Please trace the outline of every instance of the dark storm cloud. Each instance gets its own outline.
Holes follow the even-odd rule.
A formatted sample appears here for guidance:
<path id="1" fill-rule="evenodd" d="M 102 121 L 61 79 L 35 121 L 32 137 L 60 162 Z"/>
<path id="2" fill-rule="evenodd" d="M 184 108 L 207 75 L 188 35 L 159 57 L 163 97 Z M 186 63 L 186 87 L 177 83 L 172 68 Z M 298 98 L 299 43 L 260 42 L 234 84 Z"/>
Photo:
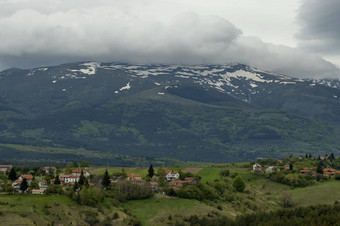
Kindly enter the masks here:
<path id="1" fill-rule="evenodd" d="M 192 12 L 187 12 L 160 19 L 159 15 L 169 10 L 161 11 L 152 7 L 158 1 L 148 0 L 138 1 L 128 0 L 115 2 L 111 1 L 99 0 L 100 4 L 85 0 L 65 1 L 48 1 L 34 0 L 30 1 L 18 0 L 0 1 L 0 54 L 0 68 L 3 69 L 14 66 L 21 67 L 31 67 L 87 60 L 106 62 L 185 64 L 225 64 L 235 62 L 244 63 L 258 68 L 300 77 L 339 77 L 339 69 L 319 56 L 296 49 L 263 42 L 259 37 L 250 37 L 243 34 L 241 30 L 223 17 L 211 15 L 202 15 Z"/>
<path id="2" fill-rule="evenodd" d="M 321 52 L 329 54 L 340 54 L 340 0 L 304 0 L 301 5 L 299 9 L 298 16 L 298 24 L 300 25 L 301 29 L 297 37 L 303 41 L 300 43 L 301 47 L 310 49 L 316 52 Z"/>

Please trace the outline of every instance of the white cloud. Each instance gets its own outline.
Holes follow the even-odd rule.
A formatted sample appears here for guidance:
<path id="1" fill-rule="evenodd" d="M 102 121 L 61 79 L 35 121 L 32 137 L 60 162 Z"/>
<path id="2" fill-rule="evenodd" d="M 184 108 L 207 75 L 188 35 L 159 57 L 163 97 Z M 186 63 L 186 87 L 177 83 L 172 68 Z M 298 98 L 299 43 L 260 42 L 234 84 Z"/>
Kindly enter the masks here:
<path id="1" fill-rule="evenodd" d="M 102 0 L 98 1 L 49 1 L 35 0 L 31 1 L 19 0 L 12 2 L 0 0 L 0 30 L 5 32 L 0 32 L 0 64 L 2 68 L 13 66 L 30 67 L 46 64 L 56 64 L 64 62 L 90 60 L 113 62 L 145 63 L 208 64 L 223 64 L 233 62 L 245 63 L 260 68 L 302 77 L 339 77 L 338 69 L 318 56 L 309 54 L 296 49 L 266 43 L 257 38 L 244 35 L 241 30 L 221 16 L 198 14 L 194 12 L 180 12 L 168 1 L 143 0 L 139 1 L 128 0 L 115 2 Z"/>

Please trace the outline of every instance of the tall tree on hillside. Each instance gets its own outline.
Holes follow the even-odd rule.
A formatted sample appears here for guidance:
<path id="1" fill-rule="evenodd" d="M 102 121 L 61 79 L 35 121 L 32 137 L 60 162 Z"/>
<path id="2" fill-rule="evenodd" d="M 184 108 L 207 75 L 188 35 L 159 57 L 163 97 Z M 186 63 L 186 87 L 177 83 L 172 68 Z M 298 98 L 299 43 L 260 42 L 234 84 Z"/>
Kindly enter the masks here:
<path id="1" fill-rule="evenodd" d="M 335 157 L 333 153 L 331 153 L 330 158 L 331 161 L 336 159 L 335 158 Z"/>
<path id="2" fill-rule="evenodd" d="M 55 180 L 54 184 L 61 184 L 61 182 L 59 178 L 59 177 L 58 173 L 55 178 Z"/>
<path id="3" fill-rule="evenodd" d="M 16 171 L 14 167 L 12 167 L 9 173 L 8 178 L 13 181 L 17 179 L 17 176 Z"/>
<path id="4" fill-rule="evenodd" d="M 111 183 L 109 175 L 107 169 L 106 170 L 102 179 L 101 183 L 103 187 L 104 188 L 108 189 Z"/>
<path id="5" fill-rule="evenodd" d="M 20 190 L 23 192 L 27 191 L 29 184 L 28 186 L 28 182 L 26 178 L 24 178 L 21 183 L 20 186 Z"/>
<path id="6" fill-rule="evenodd" d="M 289 165 L 290 170 L 293 170 L 293 164 L 291 162 Z"/>
<path id="7" fill-rule="evenodd" d="M 148 170 L 148 177 L 151 178 L 154 176 L 154 171 L 153 166 L 151 163 Z"/>
<path id="8" fill-rule="evenodd" d="M 84 171 L 82 169 L 81 171 L 81 175 L 80 175 L 78 183 L 80 187 L 85 186 L 85 187 L 89 187 L 89 184 L 87 179 L 84 175 Z"/>
<path id="9" fill-rule="evenodd" d="M 323 169 L 321 163 L 321 161 L 320 161 L 316 169 L 316 172 L 320 174 L 323 174 Z"/>

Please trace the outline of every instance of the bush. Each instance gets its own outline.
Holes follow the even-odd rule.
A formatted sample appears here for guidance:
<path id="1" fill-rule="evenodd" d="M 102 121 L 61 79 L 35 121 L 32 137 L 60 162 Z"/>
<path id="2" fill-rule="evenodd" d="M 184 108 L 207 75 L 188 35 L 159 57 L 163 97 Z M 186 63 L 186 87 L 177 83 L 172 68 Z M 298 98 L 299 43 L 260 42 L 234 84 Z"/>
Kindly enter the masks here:
<path id="1" fill-rule="evenodd" d="M 237 176 L 234 180 L 232 186 L 237 190 L 235 191 L 242 192 L 243 192 L 246 186 L 241 176 Z"/>

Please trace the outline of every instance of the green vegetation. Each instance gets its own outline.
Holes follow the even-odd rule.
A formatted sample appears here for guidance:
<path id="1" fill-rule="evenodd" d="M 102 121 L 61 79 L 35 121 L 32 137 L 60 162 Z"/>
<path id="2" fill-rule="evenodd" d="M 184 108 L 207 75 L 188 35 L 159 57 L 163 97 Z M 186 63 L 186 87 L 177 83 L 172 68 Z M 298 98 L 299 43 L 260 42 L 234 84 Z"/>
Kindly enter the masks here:
<path id="1" fill-rule="evenodd" d="M 184 168 L 172 168 L 155 167 L 152 180 L 149 176 L 150 166 L 146 168 L 94 168 L 92 176 L 83 179 L 71 186 L 65 187 L 60 184 L 50 184 L 45 193 L 48 195 L 29 195 L 30 191 L 35 186 L 29 186 L 27 194 L 13 195 L 13 191 L 8 191 L 8 186 L 11 182 L 7 175 L 0 173 L 0 191 L 5 191 L 0 196 L 0 221 L 5 223 L 14 217 L 16 224 L 29 224 L 47 225 L 47 223 L 62 224 L 68 224 L 72 222 L 83 225 L 201 225 L 244 225 L 245 222 L 267 225 L 263 222 L 275 222 L 285 224 L 289 222 L 306 222 L 298 215 L 293 215 L 294 211 L 305 214 L 305 211 L 312 211 L 305 216 L 315 219 L 311 222 L 332 222 L 336 219 L 333 215 L 338 206 L 327 206 L 331 210 L 325 213 L 329 219 L 315 218 L 318 209 L 325 209 L 325 206 L 312 207 L 309 205 L 332 204 L 340 202 L 339 180 L 332 174 L 328 180 L 319 180 L 313 176 L 313 183 L 299 188 L 293 184 L 278 182 L 270 179 L 275 175 L 310 177 L 309 175 L 300 175 L 299 170 L 309 167 L 312 171 L 322 164 L 322 169 L 326 169 L 332 165 L 336 166 L 339 159 L 315 160 L 309 157 L 291 157 L 280 161 L 273 159 L 264 159 L 257 161 L 262 164 L 262 172 L 252 172 L 253 162 L 245 162 L 222 164 L 195 165 Z M 49 178 L 50 182 L 56 182 L 56 176 L 73 169 L 73 164 L 69 164 L 66 168 L 58 168 L 56 174 L 47 174 L 38 167 L 15 166 L 14 170 L 19 175 L 23 173 L 35 175 L 36 181 Z M 127 174 L 139 174 L 145 179 L 158 183 L 158 192 L 153 193 L 147 182 L 137 180 L 127 181 Z M 166 181 L 164 172 L 169 169 L 181 172 L 180 179 L 170 183 Z M 267 167 L 274 165 L 278 170 L 264 173 Z M 277 213 L 288 217 L 277 218 Z M 189 177 L 191 182 L 182 182 Z M 111 183 L 110 178 L 116 182 Z M 288 166 L 284 171 L 284 165 Z M 294 167 L 292 171 L 290 164 Z"/>

